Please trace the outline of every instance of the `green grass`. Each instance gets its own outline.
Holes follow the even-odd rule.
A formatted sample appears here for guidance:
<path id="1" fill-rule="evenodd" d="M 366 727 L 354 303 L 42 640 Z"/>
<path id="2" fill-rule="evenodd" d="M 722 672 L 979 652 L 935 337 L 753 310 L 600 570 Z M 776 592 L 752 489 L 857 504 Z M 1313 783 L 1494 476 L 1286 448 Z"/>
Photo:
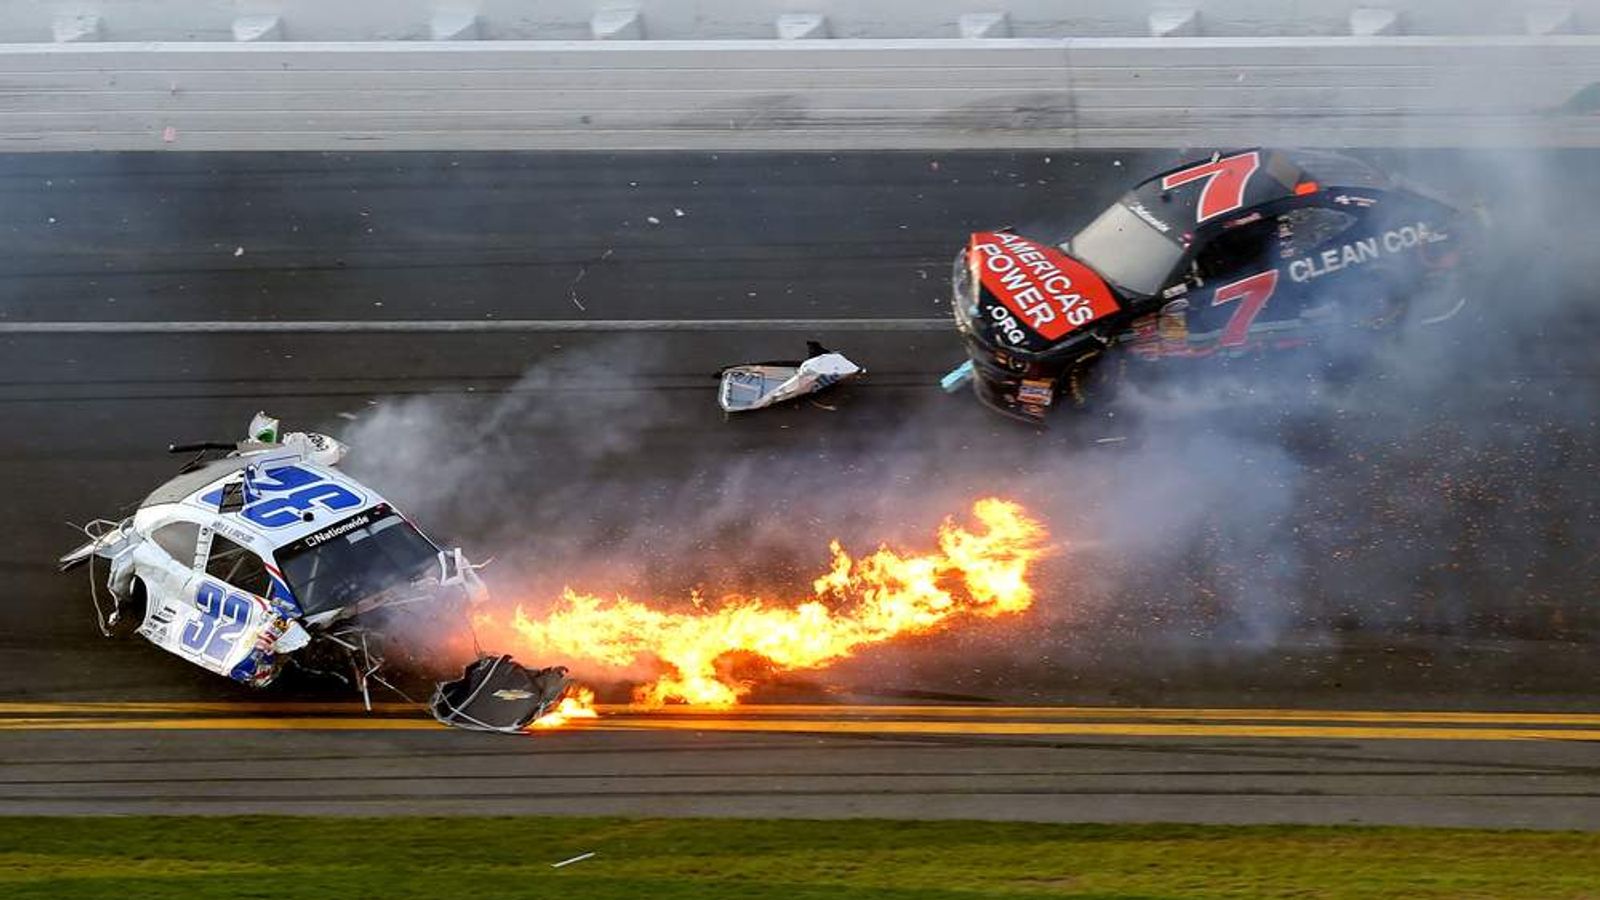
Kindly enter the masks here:
<path id="1" fill-rule="evenodd" d="M 962 822 L 722 820 L 638 820 L 607 818 L 106 818 L 0 818 L 0 898 L 28 898 L 341 898 L 551 897 L 556 898 L 708 898 L 779 897 L 826 900 L 1067 896 L 1106 898 L 1600 898 L 1600 834 L 1378 828 L 1058 825 Z M 559 870 L 549 864 L 590 850 L 599 855 Z"/>

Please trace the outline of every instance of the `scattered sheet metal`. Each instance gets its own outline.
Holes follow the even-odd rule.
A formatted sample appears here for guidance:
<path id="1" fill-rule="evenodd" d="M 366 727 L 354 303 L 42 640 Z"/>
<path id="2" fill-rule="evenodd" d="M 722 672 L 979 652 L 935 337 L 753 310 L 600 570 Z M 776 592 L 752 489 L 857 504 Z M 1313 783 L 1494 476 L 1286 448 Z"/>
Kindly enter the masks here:
<path id="1" fill-rule="evenodd" d="M 467 666 L 460 679 L 438 684 L 429 705 L 431 713 L 441 723 L 469 730 L 518 733 L 555 706 L 568 687 L 567 669 L 560 666 L 531 671 L 517 663 L 508 655 L 486 656 Z"/>
<path id="2" fill-rule="evenodd" d="M 949 372 L 941 378 L 940 386 L 946 393 L 953 393 L 970 384 L 974 376 L 974 363 L 969 359 Z"/>
<path id="3" fill-rule="evenodd" d="M 742 412 L 765 407 L 822 391 L 864 370 L 839 353 L 828 350 L 816 342 L 807 341 L 808 358 L 796 361 L 772 361 L 731 366 L 721 370 L 718 397 L 719 404 L 725 412 Z"/>

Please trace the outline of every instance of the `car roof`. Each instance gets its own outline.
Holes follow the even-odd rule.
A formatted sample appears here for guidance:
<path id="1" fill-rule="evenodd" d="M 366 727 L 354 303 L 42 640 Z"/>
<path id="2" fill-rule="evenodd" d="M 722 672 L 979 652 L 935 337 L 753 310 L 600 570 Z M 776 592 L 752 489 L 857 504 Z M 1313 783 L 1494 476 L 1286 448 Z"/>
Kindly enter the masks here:
<path id="1" fill-rule="evenodd" d="M 1388 189 L 1395 187 L 1393 179 L 1369 163 L 1338 153 L 1316 150 L 1289 150 L 1257 147 L 1232 150 L 1213 155 L 1212 159 L 1226 159 L 1252 153 L 1259 155 L 1259 163 L 1247 186 L 1237 210 L 1244 215 L 1256 207 L 1293 196 L 1299 186 L 1312 182 L 1318 191 L 1333 187 Z M 1194 222 L 1202 193 L 1208 185 L 1208 179 L 1198 178 L 1172 188 L 1163 188 L 1163 178 L 1205 164 L 1208 160 L 1203 157 L 1190 160 L 1157 173 L 1133 187 L 1124 203 L 1138 203 L 1163 220 L 1174 223 Z M 1208 221 L 1207 226 L 1223 224 L 1223 220 Z"/>
<path id="2" fill-rule="evenodd" d="M 250 543 L 275 550 L 349 517 L 388 502 L 375 491 L 333 467 L 307 461 L 295 450 L 273 449 L 210 461 L 191 471 L 180 474 L 155 489 L 141 504 L 141 508 L 178 503 L 191 514 L 221 520 L 230 532 L 242 532 L 254 538 Z M 277 527 L 266 527 L 238 512 L 220 512 L 218 500 L 209 496 L 231 482 L 239 481 L 243 470 L 253 464 L 264 479 L 272 481 L 273 472 L 291 466 L 314 477 L 314 484 L 333 483 L 360 501 L 335 510 L 316 503 L 310 504 L 311 521 L 297 516 L 292 523 Z"/>
<path id="3" fill-rule="evenodd" d="M 180 502 L 241 470 L 252 462 L 246 458 L 231 456 L 206 462 L 192 470 L 181 473 L 159 486 L 142 501 L 141 507 Z"/>

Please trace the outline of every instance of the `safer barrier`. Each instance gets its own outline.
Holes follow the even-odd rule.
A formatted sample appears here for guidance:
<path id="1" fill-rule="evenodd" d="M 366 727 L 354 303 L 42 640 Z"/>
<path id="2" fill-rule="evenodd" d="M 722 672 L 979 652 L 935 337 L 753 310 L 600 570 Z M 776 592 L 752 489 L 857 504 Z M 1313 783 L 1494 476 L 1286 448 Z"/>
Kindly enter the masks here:
<path id="1" fill-rule="evenodd" d="M 753 148 L 1159 147 L 1285 143 L 1307 146 L 1596 146 L 1600 139 L 1600 36 L 1523 37 L 1089 38 L 1050 40 L 507 42 L 16 44 L 0 46 L 0 150 L 730 149 Z"/>

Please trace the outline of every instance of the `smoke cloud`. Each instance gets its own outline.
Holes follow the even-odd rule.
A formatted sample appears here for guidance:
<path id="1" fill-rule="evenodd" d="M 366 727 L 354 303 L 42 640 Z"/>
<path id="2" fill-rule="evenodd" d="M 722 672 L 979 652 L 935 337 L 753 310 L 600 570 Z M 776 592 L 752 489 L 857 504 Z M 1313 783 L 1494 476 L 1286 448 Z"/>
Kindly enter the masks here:
<path id="1" fill-rule="evenodd" d="M 355 450 L 346 465 L 433 528 L 496 560 L 486 573 L 503 602 L 524 604 L 534 615 L 565 587 L 687 603 L 690 591 L 801 597 L 825 564 L 829 537 L 862 552 L 884 542 L 915 549 L 927 544 L 938 521 L 990 493 L 1017 499 L 1049 523 L 1059 551 L 1041 571 L 1041 603 L 1026 625 L 1001 623 L 941 640 L 985 660 L 1107 657 L 1136 646 L 1150 663 L 1326 642 L 1351 633 L 1547 639 L 1592 636 L 1600 625 L 1591 603 L 1598 533 L 1593 362 L 1581 335 L 1593 333 L 1597 263 L 1576 248 L 1600 221 L 1580 198 L 1600 187 L 1600 175 L 1582 154 L 1465 150 L 1362 154 L 1493 217 L 1461 288 L 1467 304 L 1449 320 L 1369 337 L 1373 347 L 1353 374 L 1312 355 L 1204 363 L 1133 378 L 1087 411 L 1060 410 L 1046 433 L 1002 421 L 967 397 L 942 397 L 924 360 L 906 363 L 894 337 L 841 337 L 839 348 L 879 375 L 824 400 L 723 422 L 714 413 L 712 369 L 740 358 L 700 359 L 691 340 L 652 334 L 581 342 L 538 360 L 510 390 L 490 396 L 427 396 L 385 401 L 341 435 Z M 920 651 L 912 645 L 848 667 L 852 678 L 891 678 Z M 944 356 L 959 359 L 953 329 Z"/>

